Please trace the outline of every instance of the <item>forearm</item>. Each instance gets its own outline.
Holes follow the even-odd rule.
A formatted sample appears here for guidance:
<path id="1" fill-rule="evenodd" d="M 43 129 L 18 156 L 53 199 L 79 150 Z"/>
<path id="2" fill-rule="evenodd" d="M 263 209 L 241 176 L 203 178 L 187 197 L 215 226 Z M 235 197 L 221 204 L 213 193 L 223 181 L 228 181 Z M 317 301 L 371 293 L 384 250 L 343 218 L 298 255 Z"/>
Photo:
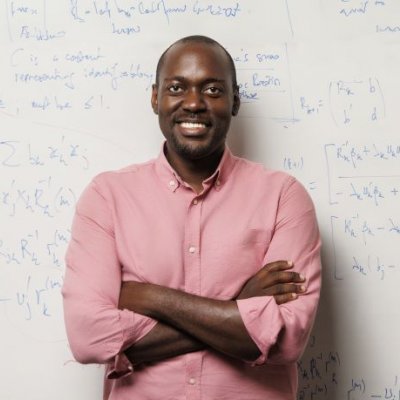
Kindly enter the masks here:
<path id="1" fill-rule="evenodd" d="M 156 285 L 132 282 L 133 288 L 130 292 L 132 296 L 126 296 L 120 307 L 126 308 L 165 323 L 184 332 L 210 347 L 218 351 L 233 357 L 246 360 L 254 360 L 259 356 L 260 352 L 248 333 L 243 323 L 235 301 L 225 301 L 210 299 L 193 295 L 180 291 Z"/>
<path id="2" fill-rule="evenodd" d="M 168 325 L 159 322 L 149 333 L 136 343 L 124 352 L 133 365 L 136 365 L 149 362 L 153 362 L 162 360 L 180 355 L 197 351 L 204 349 L 205 345 L 194 338 Z"/>

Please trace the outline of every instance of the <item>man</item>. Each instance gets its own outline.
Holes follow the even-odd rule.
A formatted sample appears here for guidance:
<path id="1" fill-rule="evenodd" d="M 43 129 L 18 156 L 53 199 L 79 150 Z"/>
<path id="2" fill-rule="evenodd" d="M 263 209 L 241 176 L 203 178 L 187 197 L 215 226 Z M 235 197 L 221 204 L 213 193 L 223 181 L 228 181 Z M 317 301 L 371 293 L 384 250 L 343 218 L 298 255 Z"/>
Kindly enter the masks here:
<path id="1" fill-rule="evenodd" d="M 304 349 L 314 318 L 319 296 L 320 281 L 319 236 L 312 202 L 301 185 L 293 178 L 283 173 L 266 170 L 261 166 L 233 156 L 224 145 L 231 118 L 238 113 L 240 103 L 234 65 L 231 57 L 221 45 L 206 37 L 195 36 L 178 40 L 160 57 L 151 102 L 166 141 L 159 157 L 147 163 L 99 175 L 86 190 L 78 203 L 67 258 L 67 269 L 63 291 L 66 323 L 71 348 L 77 360 L 84 363 L 107 363 L 104 399 L 214 399 L 282 400 L 295 399 L 297 387 L 296 362 Z"/>

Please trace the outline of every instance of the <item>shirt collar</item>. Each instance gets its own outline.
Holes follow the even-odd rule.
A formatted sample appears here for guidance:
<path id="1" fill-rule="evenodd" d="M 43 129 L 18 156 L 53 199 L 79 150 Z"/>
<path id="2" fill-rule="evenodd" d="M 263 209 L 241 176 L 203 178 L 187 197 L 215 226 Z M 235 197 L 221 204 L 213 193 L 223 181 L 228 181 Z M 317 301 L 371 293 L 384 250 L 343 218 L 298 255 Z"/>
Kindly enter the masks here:
<path id="1" fill-rule="evenodd" d="M 225 146 L 224 152 L 220 162 L 217 168 L 213 174 L 202 182 L 205 189 L 212 186 L 218 191 L 220 190 L 226 182 L 235 165 L 237 158 L 231 152 L 229 148 Z M 181 186 L 185 186 L 189 187 L 189 185 L 185 182 L 182 179 L 172 167 L 169 163 L 164 153 L 165 141 L 158 157 L 155 161 L 155 166 L 156 172 L 162 182 L 166 185 L 168 189 L 174 192 Z"/>

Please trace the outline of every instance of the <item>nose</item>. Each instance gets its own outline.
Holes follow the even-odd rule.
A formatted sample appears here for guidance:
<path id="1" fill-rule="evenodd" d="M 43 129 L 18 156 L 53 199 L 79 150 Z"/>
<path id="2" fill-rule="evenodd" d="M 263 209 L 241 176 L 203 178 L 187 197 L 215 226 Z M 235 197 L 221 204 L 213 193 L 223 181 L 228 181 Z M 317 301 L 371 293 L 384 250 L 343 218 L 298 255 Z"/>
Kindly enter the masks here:
<path id="1" fill-rule="evenodd" d="M 191 88 L 193 89 L 188 90 L 185 95 L 183 100 L 183 104 L 182 106 L 184 110 L 189 112 L 196 113 L 203 111 L 206 109 L 206 105 L 204 101 L 203 95 L 200 91 L 195 88 Z"/>

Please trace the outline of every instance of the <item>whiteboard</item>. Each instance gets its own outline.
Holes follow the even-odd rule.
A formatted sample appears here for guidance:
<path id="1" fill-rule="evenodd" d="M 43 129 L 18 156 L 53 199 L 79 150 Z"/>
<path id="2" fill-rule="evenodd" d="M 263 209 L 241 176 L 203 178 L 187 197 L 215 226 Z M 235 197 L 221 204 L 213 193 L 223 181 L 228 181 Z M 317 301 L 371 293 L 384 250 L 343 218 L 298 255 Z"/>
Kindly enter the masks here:
<path id="1" fill-rule="evenodd" d="M 323 287 L 320 307 L 309 345 L 299 365 L 299 400 L 400 399 L 399 283 L 400 279 L 400 117 L 399 106 L 400 78 L 400 3 L 394 0 L 266 0 L 262 1 L 200 0 L 4 0 L 0 8 L 0 259 L 0 353 L 4 357 L 0 367 L 0 398 L 6 400 L 101 399 L 103 367 L 74 362 L 65 335 L 60 291 L 65 267 L 63 256 L 70 237 L 70 226 L 76 200 L 89 180 L 99 172 L 154 158 L 159 153 L 162 138 L 149 101 L 158 56 L 172 41 L 191 34 L 207 34 L 227 46 L 237 66 L 242 106 L 238 117 L 234 119 L 229 138 L 230 147 L 237 154 L 298 177 L 315 201 L 323 242 Z"/>

